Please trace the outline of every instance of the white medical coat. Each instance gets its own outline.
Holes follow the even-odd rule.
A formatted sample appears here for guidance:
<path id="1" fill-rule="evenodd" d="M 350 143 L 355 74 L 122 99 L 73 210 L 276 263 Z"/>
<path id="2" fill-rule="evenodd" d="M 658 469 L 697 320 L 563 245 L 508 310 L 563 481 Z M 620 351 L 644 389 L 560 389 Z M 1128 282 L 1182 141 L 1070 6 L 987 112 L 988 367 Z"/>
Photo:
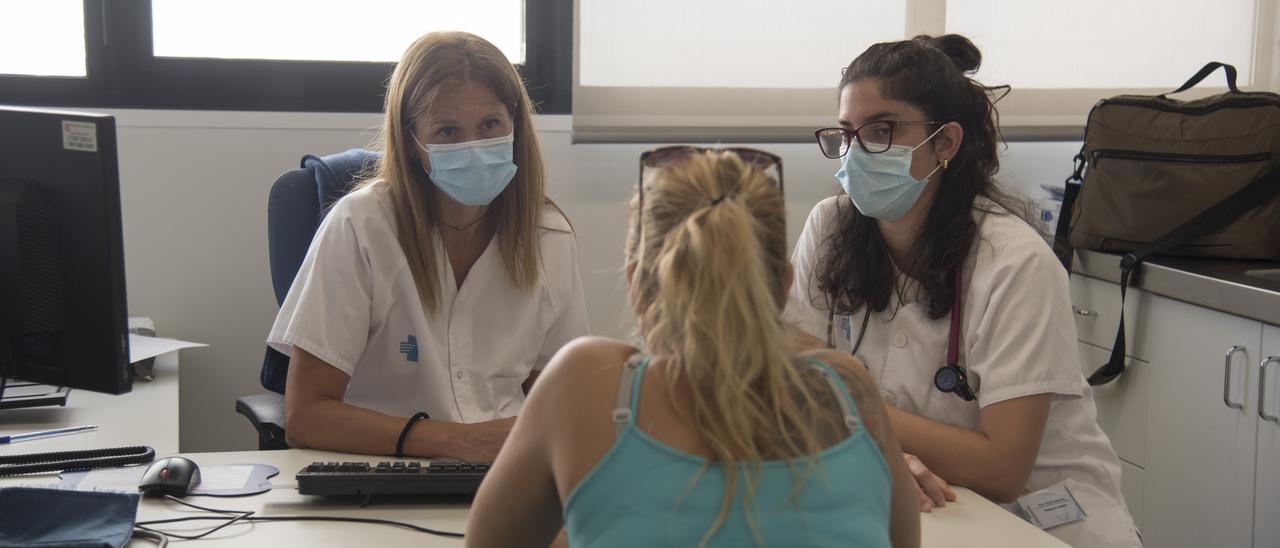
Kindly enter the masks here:
<path id="1" fill-rule="evenodd" d="M 1082 373 L 1066 273 L 1042 237 L 1023 221 L 1011 215 L 975 213 L 980 235 L 964 267 L 961 360 L 978 400 L 969 402 L 933 387 L 934 373 L 946 362 L 950 316 L 930 320 L 923 297 L 900 285 L 886 311 L 871 314 L 857 357 L 868 367 L 886 403 L 931 420 L 978 431 L 980 408 L 1003 401 L 1037 394 L 1053 394 L 1045 432 L 1025 493 L 1031 493 L 1066 481 L 1088 517 L 1083 521 L 1055 527 L 1048 532 L 1077 547 L 1138 546 L 1138 538 L 1120 491 L 1120 464 L 1106 434 L 1097 425 L 1093 394 Z M 784 316 L 812 336 L 827 341 L 829 316 L 827 298 L 818 287 L 817 262 L 825 252 L 855 253 L 859 250 L 829 250 L 828 238 L 838 226 L 839 208 L 853 206 L 844 195 L 824 200 L 812 210 L 792 258 L 797 278 Z M 848 315 L 834 315 L 832 339 L 837 349 L 850 352 L 862 326 L 865 308 Z M 988 209 L 997 207 L 988 201 L 981 202 Z"/>
<path id="2" fill-rule="evenodd" d="M 337 202 L 321 224 L 267 339 L 270 346 L 288 355 L 297 346 L 351 376 L 343 401 L 394 416 L 408 416 L 423 410 L 436 420 L 471 423 L 517 415 L 525 398 L 522 385 L 532 372 L 541 369 L 558 349 L 572 339 L 588 334 L 584 297 L 577 262 L 575 241 L 566 218 L 549 206 L 544 211 L 539 237 L 542 257 L 537 284 L 531 289 L 516 287 L 508 277 L 495 235 L 459 288 L 439 237 L 432 238 L 439 267 L 440 306 L 434 314 L 423 311 L 412 274 L 397 239 L 391 200 L 385 187 L 377 185 L 349 193 Z"/>

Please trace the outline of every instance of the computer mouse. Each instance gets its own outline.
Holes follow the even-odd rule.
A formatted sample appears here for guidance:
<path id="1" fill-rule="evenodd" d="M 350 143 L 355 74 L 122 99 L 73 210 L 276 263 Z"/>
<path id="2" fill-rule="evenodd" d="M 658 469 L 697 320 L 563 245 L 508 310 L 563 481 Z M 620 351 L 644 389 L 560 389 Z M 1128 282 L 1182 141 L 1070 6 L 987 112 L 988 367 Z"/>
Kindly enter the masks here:
<path id="1" fill-rule="evenodd" d="M 146 497 L 160 497 L 166 495 L 171 495 L 177 497 L 184 497 L 201 482 L 199 467 L 191 460 L 181 457 L 166 457 L 153 462 L 144 473 L 139 485 L 139 491 Z"/>

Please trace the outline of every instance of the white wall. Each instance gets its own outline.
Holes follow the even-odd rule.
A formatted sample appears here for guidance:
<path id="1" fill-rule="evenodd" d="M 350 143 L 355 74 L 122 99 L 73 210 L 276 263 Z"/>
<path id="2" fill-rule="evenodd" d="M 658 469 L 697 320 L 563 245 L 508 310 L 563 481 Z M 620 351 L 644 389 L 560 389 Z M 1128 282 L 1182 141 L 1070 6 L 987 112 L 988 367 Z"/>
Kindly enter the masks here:
<path id="1" fill-rule="evenodd" d="M 257 382 L 266 334 L 276 311 L 269 275 L 266 236 L 266 197 L 271 184 L 282 173 L 297 166 L 303 153 L 324 154 L 367 145 L 376 138 L 379 115 L 355 114 L 147 111 L 117 111 L 129 314 L 152 316 L 161 335 L 210 343 L 210 348 L 183 351 L 181 362 L 181 450 L 185 452 L 253 449 L 257 443 L 248 421 L 233 412 L 235 397 L 263 391 Z M 541 116 L 536 119 L 550 172 L 550 194 L 568 213 L 578 232 L 581 267 L 593 332 L 623 338 L 630 332 L 623 314 L 625 295 L 620 269 L 626 224 L 626 204 L 636 180 L 638 155 L 651 145 L 572 145 L 568 116 Z M 789 214 L 789 238 L 794 241 L 812 204 L 838 191 L 832 176 L 837 164 L 820 156 L 814 144 L 753 145 L 784 157 Z M 1006 150 L 1002 178 L 1020 188 L 1034 189 L 1041 183 L 1059 184 L 1068 174 L 1077 143 L 1014 143 Z"/>

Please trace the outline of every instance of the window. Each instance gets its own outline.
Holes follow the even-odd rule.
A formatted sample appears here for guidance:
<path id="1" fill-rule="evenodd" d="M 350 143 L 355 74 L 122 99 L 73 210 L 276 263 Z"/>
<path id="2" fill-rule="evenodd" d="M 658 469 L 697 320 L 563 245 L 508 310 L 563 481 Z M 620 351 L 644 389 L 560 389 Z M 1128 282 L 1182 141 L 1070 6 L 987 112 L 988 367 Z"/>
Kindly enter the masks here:
<path id="1" fill-rule="evenodd" d="M 898 39 L 908 31 L 909 0 L 794 0 L 784 3 L 767 0 L 706 0 L 694 3 L 677 0 L 652 0 L 644 2 L 615 2 L 608 0 L 579 0 L 577 56 L 578 79 L 574 88 L 573 124 L 575 141 L 749 141 L 790 140 L 830 121 L 841 69 L 849 63 L 849 54 L 876 42 Z"/>
<path id="2" fill-rule="evenodd" d="M 696 3 L 682 0 L 651 0 L 643 2 L 581 2 L 580 79 L 582 86 L 617 86 L 776 88 L 781 81 L 798 88 L 831 89 L 839 80 L 839 70 L 848 64 L 847 53 L 851 45 L 869 45 L 876 42 L 900 39 L 905 34 L 906 0 L 807 0 L 790 2 L 784 11 L 773 0 L 704 0 Z M 828 23 L 814 26 L 817 14 Z M 849 29 L 853 20 L 860 23 Z"/>
<path id="3" fill-rule="evenodd" d="M 1068 2 L 1049 0 L 795 0 L 791 1 L 739 0 L 616 2 L 609 0 L 579 0 L 573 113 L 574 139 L 579 142 L 730 141 L 809 141 L 813 128 L 830 125 L 835 113 L 839 71 L 870 44 L 924 34 L 960 33 L 970 37 L 984 54 L 982 67 L 975 77 L 988 85 L 1010 84 L 1014 89 L 998 106 L 1009 138 L 1078 138 L 1089 108 L 1099 99 L 1123 93 L 1158 94 L 1174 90 L 1208 61 L 1230 62 L 1240 70 L 1240 84 L 1255 89 L 1276 88 L 1275 53 L 1276 1 L 1270 0 L 1079 0 Z M 1220 73 L 1184 96 L 1189 98 L 1226 89 Z"/>
<path id="4" fill-rule="evenodd" d="M 840 69 L 872 42 L 956 31 L 970 36 L 985 54 L 979 81 L 1014 86 L 999 106 L 1006 129 L 1050 127 L 1049 136 L 1078 133 L 1089 107 L 1100 98 L 1123 93 L 1169 92 L 1209 60 L 1235 64 L 1243 87 L 1280 90 L 1280 53 L 1276 49 L 1277 0 L 1026 0 L 1015 2 L 995 0 L 471 0 L 464 2 L 413 0 L 271 0 L 42 0 L 0 3 L 0 103 L 95 107 L 372 112 L 382 109 L 385 80 L 407 43 L 428 30 L 451 28 L 476 32 L 497 44 L 519 68 L 541 113 L 573 113 L 576 141 L 808 141 L 812 129 L 832 122 Z M 1185 97 L 1223 90 L 1217 75 Z"/>
<path id="5" fill-rule="evenodd" d="M 83 4 L 81 0 L 47 0 L 40 2 L 25 4 L 21 10 L 11 4 L 0 6 L 0 52 L 11 52 L 0 57 L 0 74 L 36 76 L 83 77 L 87 76 L 85 48 Z"/>
<path id="6" fill-rule="evenodd" d="M 1098 99 L 1123 93 L 1156 94 L 1173 91 L 1210 60 L 1233 64 L 1239 70 L 1238 85 L 1255 89 L 1275 88 L 1271 65 L 1275 17 L 1275 0 L 1125 0 L 1121 2 L 1110 0 L 1003 2 L 996 0 L 947 0 L 945 30 L 968 35 L 983 52 L 984 62 L 976 77 L 987 83 L 1013 85 L 1013 92 L 999 106 L 1004 126 L 1082 126 L 1090 108 Z M 1194 90 L 1174 97 L 1185 99 L 1225 91 L 1225 80 L 1219 71 Z M 1033 35 L 1024 31 L 1029 28 L 1037 29 Z"/>
<path id="7" fill-rule="evenodd" d="M 1174 89 L 1209 61 L 1215 60 L 1234 65 L 1240 72 L 1239 85 L 1249 85 L 1253 60 L 1253 26 L 1255 0 L 1215 0 L 1209 10 L 1204 0 L 1074 0 L 1070 2 L 1009 2 L 997 0 L 947 0 L 946 32 L 965 34 L 985 53 L 980 76 L 994 83 L 1008 83 L 1016 89 L 1129 88 Z M 1025 31 L 1035 27 L 1034 35 Z"/>
<path id="8" fill-rule="evenodd" d="M 43 0 L 21 3 L 21 10 L 0 5 L 0 103 L 61 106 L 235 110 L 374 112 L 382 110 L 386 80 L 408 44 L 432 30 L 465 30 L 490 39 L 517 65 L 540 112 L 568 113 L 571 87 L 572 0 L 470 0 L 463 2 L 392 0 L 363 0 L 356 2 L 333 0 Z M 11 32 L 15 28 L 29 30 L 26 38 Z M 56 56 L 31 57 L 31 50 Z M 65 68 L 78 59 L 78 67 Z"/>
<path id="9" fill-rule="evenodd" d="M 224 0 L 217 2 L 193 2 L 189 0 L 152 0 L 152 11 L 154 52 L 156 57 L 371 62 L 395 63 L 414 40 L 428 32 L 440 30 L 459 30 L 474 33 L 494 43 L 515 65 L 524 63 L 524 0 L 469 0 L 465 2 L 408 2 L 400 0 L 362 0 L 356 8 L 350 1 L 328 0 Z M 236 40 L 226 40 L 227 35 L 236 35 Z"/>

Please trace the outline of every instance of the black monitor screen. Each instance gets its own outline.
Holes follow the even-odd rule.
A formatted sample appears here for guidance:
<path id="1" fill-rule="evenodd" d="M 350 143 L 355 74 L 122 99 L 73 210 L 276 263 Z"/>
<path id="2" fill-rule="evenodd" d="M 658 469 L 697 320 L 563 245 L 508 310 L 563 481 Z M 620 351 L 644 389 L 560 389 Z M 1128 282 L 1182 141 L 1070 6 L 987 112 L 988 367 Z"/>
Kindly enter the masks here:
<path id="1" fill-rule="evenodd" d="M 128 365 L 127 315 L 115 122 L 112 116 L 0 106 L 0 377 L 23 380 L 116 394 L 130 391 L 132 378 Z"/>

